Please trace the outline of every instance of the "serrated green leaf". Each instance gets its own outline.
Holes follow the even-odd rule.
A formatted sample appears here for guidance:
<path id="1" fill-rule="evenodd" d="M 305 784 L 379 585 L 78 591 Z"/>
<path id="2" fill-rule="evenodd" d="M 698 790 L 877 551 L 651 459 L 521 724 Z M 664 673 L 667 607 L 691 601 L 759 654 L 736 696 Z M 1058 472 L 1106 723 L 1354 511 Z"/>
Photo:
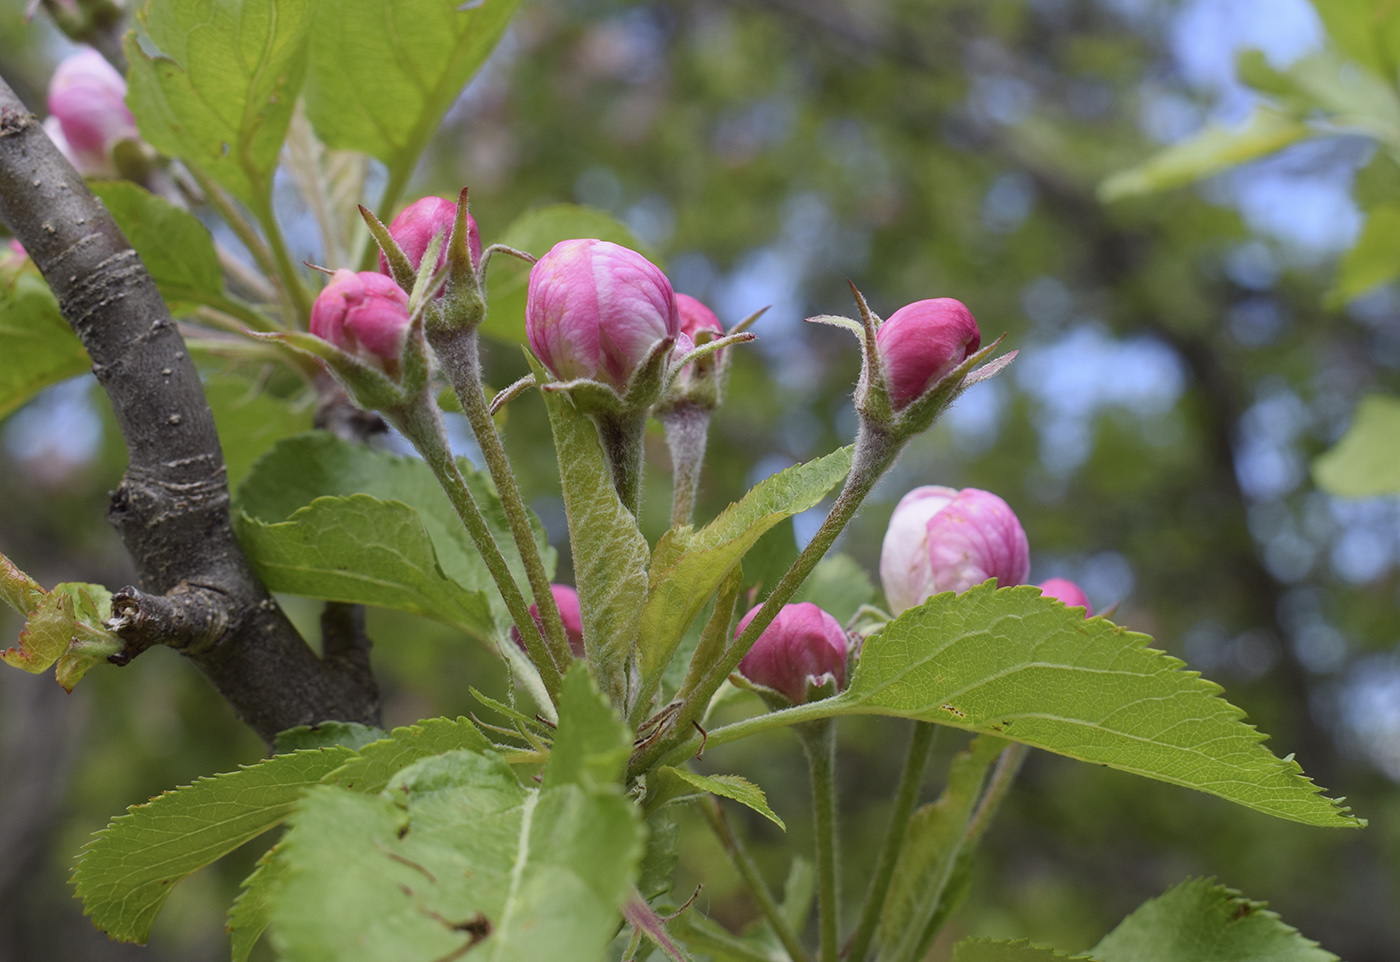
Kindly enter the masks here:
<path id="1" fill-rule="evenodd" d="M 1335 308 L 1341 308 L 1354 298 L 1381 284 L 1389 282 L 1400 276 L 1400 205 L 1386 204 L 1369 209 L 1359 240 L 1342 256 L 1333 286 L 1326 296 L 1326 303 Z"/>
<path id="2" fill-rule="evenodd" d="M 77 894 L 96 926 L 118 941 L 145 942 L 156 916 L 175 883 L 280 823 L 289 815 L 301 793 L 344 764 L 354 754 L 345 748 L 329 748 L 272 757 L 229 773 L 204 778 L 130 808 L 101 831 L 83 849 L 72 878 Z"/>
<path id="3" fill-rule="evenodd" d="M 60 312 L 55 297 L 38 272 L 27 268 L 18 273 L 10 283 L 0 283 L 0 420 L 17 409 L 44 388 L 89 370 L 92 363 L 82 345 Z"/>
<path id="4" fill-rule="evenodd" d="M 793 602 L 810 602 L 816 604 L 844 625 L 854 616 L 861 606 L 871 602 L 875 594 L 875 588 L 866 569 L 847 554 L 836 553 L 828 555 L 818 563 L 794 597 Z"/>
<path id="5" fill-rule="evenodd" d="M 772 811 L 761 788 L 741 776 L 735 775 L 703 776 L 682 767 L 661 766 L 654 773 L 660 797 L 679 797 L 688 793 L 690 789 L 696 789 L 736 801 L 764 816 L 785 831 L 786 827 L 784 821 Z"/>
<path id="6" fill-rule="evenodd" d="M 111 614 L 111 594 L 101 585 L 85 583 L 62 583 L 47 592 L 0 554 L 0 593 L 5 601 L 27 619 L 15 646 L 0 651 L 0 661 L 35 675 L 54 666 L 56 680 L 70 693 L 78 681 L 94 666 L 121 650 L 123 644 L 106 626 Z"/>
<path id="7" fill-rule="evenodd" d="M 273 845 L 260 859 L 256 868 L 241 884 L 241 890 L 230 909 L 226 926 L 231 936 L 232 962 L 247 962 L 253 948 L 269 924 L 273 904 L 278 896 L 286 871 L 286 862 L 279 857 L 280 845 Z"/>
<path id="8" fill-rule="evenodd" d="M 1300 140 L 1313 136 L 1313 130 L 1290 115 L 1267 107 L 1259 107 L 1243 127 L 1224 127 L 1214 123 L 1187 140 L 1171 145 L 1137 166 L 1114 174 L 1101 183 L 1098 192 L 1100 199 L 1105 203 L 1185 185 L 1270 154 Z"/>
<path id="9" fill-rule="evenodd" d="M 1091 951 L 1098 962 L 1338 962 L 1338 957 L 1306 938 L 1272 912 L 1265 910 L 1265 903 L 1253 902 L 1209 878 L 1185 881 L 1158 898 L 1146 902 L 1126 918 Z"/>
<path id="10" fill-rule="evenodd" d="M 222 299 L 224 291 L 223 277 L 211 234 L 194 215 L 128 181 L 93 181 L 88 185 L 112 215 L 150 274 L 163 298 L 174 314 L 186 313 L 198 305 L 213 303 Z"/>
<path id="11" fill-rule="evenodd" d="M 656 545 L 649 573 L 649 590 L 640 623 L 641 668 L 644 681 L 654 680 L 668 666 L 688 628 L 723 579 L 765 532 L 783 520 L 817 505 L 850 471 L 852 448 L 846 447 L 802 465 L 795 465 L 761 482 L 707 525 L 696 531 L 687 526 L 669 530 Z"/>
<path id="12" fill-rule="evenodd" d="M 486 0 L 472 5 L 434 0 L 410 0 L 323 2 L 317 4 L 305 94 L 307 113 L 321 140 L 331 147 L 364 152 L 380 159 L 394 171 L 410 171 L 450 105 L 498 43 L 520 0 Z"/>
<path id="13" fill-rule="evenodd" d="M 550 755 L 543 772 L 542 787 L 546 789 L 565 784 L 580 784 L 587 788 L 618 783 L 621 779 L 632 749 L 632 734 L 597 688 L 584 663 L 576 660 L 566 673 L 561 686 L 558 725 Z"/>
<path id="14" fill-rule="evenodd" d="M 593 423 L 563 394 L 545 391 L 543 395 L 555 441 L 583 623 L 585 653 L 590 667 L 613 705 L 624 705 L 628 673 L 643 602 L 646 596 L 649 547 L 630 511 L 623 505 L 612 482 L 611 473 Z"/>
<path id="15" fill-rule="evenodd" d="M 1089 955 L 1069 955 L 1052 949 L 1034 945 L 1025 940 L 1002 941 L 980 938 L 970 938 L 956 944 L 953 951 L 952 962 L 1059 962 L 1071 960 L 1083 960 L 1094 962 Z"/>
<path id="16" fill-rule="evenodd" d="M 457 751 L 423 760 L 398 773 L 388 791 L 369 797 L 326 786 L 306 795 L 282 844 L 289 870 L 273 912 L 272 938 L 286 962 L 380 962 L 432 962 L 466 950 L 494 962 L 558 959 L 598 960 L 617 928 L 619 908 L 634 879 L 642 849 L 642 828 L 636 809 L 617 791 L 591 793 L 572 783 L 536 792 L 523 788 L 502 760 L 468 751 Z"/>
<path id="17" fill-rule="evenodd" d="M 918 809 L 911 818 L 899 855 L 880 919 L 881 944 L 890 947 L 901 946 L 894 956 L 908 958 L 923 957 L 936 934 L 935 923 L 949 914 L 941 909 L 954 893 L 951 884 L 963 848 L 968 824 L 976 807 L 987 771 L 1006 745 L 1003 740 L 979 735 L 952 759 L 945 788 L 937 800 Z"/>
<path id="18" fill-rule="evenodd" d="M 444 577 L 468 593 L 481 593 L 490 605 L 497 633 L 512 622 L 486 567 L 429 467 L 422 460 L 394 455 L 340 440 L 326 432 L 310 432 L 280 442 L 259 461 L 238 492 L 239 515 L 235 526 L 241 538 L 246 538 L 250 520 L 274 526 L 293 517 L 297 511 L 321 497 L 346 498 L 359 493 L 408 505 L 415 513 L 430 542 L 415 541 L 410 550 L 419 559 L 431 550 Z M 474 470 L 466 460 L 459 460 L 460 468 L 489 528 L 519 584 L 528 583 L 506 517 L 489 477 Z M 543 527 L 532 514 L 531 523 L 548 573 L 554 571 L 556 552 L 547 545 Z M 358 546 L 342 543 L 351 552 L 337 562 L 349 573 L 360 567 Z M 383 509 L 403 520 L 403 511 Z M 396 546 L 409 551 L 405 543 Z"/>
<path id="19" fill-rule="evenodd" d="M 396 727 L 384 738 L 366 745 L 353 757 L 323 779 L 325 783 L 368 794 L 381 792 L 397 772 L 421 759 L 460 749 L 483 752 L 491 749 L 491 743 L 468 718 L 460 717 L 456 719 L 440 718 L 428 719 L 411 726 Z"/>
<path id="20" fill-rule="evenodd" d="M 1319 487 L 1331 494 L 1342 497 L 1370 497 L 1400 492 L 1400 399 L 1379 395 L 1372 395 L 1362 398 L 1350 427 L 1339 442 L 1313 462 L 1313 477 Z"/>
<path id="21" fill-rule="evenodd" d="M 989 582 L 958 595 L 943 593 L 904 613 L 866 643 L 849 688 L 829 704 L 818 703 L 826 714 L 877 713 L 929 721 L 1002 737 L 1053 752 L 1216 795 L 1267 814 L 1318 826 L 1355 827 L 1365 825 L 1303 775 L 1296 761 L 1276 757 L 1260 743 L 1267 737 L 1242 721 L 1243 712 L 1219 696 L 1221 689 L 1170 656 L 1146 646 L 1151 639 L 1098 618 L 1086 619 L 1028 585 L 998 590 Z"/>
<path id="22" fill-rule="evenodd" d="M 277 442 L 311 429 L 313 417 L 313 407 L 271 395 L 246 377 L 217 374 L 204 378 L 205 393 L 214 417 L 231 487 L 236 486 L 246 477 L 255 462 Z"/>
<path id="23" fill-rule="evenodd" d="M 226 0 L 217 4 L 191 0 L 164 0 L 148 3 L 136 17 L 144 36 L 128 33 L 124 46 L 129 66 L 127 101 L 145 141 L 208 172 L 243 203 L 255 209 L 267 203 L 278 158 L 305 70 L 307 32 L 311 22 L 312 0 Z M 155 57 L 145 53 L 143 39 L 160 52 Z"/>
<path id="24" fill-rule="evenodd" d="M 527 211 L 510 224 L 498 242 L 541 257 L 559 241 L 580 238 L 594 238 L 618 244 L 638 252 L 660 266 L 664 266 L 654 251 L 618 220 L 602 210 L 571 204 L 555 204 Z M 480 329 L 482 333 L 513 345 L 526 342 L 525 318 L 526 296 L 530 266 L 512 257 L 503 257 L 491 260 L 489 283 L 490 310 Z"/>
<path id="25" fill-rule="evenodd" d="M 352 722 L 327 721 L 310 726 L 300 726 L 278 733 L 274 740 L 274 749 L 280 754 L 305 749 L 340 746 L 355 750 L 388 737 L 388 733 L 379 728 Z"/>

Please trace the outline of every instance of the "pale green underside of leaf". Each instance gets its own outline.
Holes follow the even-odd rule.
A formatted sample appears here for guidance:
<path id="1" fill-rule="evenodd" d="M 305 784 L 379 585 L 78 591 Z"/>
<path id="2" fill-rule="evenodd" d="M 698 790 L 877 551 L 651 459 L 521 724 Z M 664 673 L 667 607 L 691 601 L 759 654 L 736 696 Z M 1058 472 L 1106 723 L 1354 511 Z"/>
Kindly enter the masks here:
<path id="1" fill-rule="evenodd" d="M 1319 487 L 1331 494 L 1342 497 L 1373 497 L 1400 492 L 1400 399 L 1379 395 L 1371 395 L 1361 399 L 1352 424 L 1339 442 L 1313 462 L 1313 476 Z"/>
<path id="2" fill-rule="evenodd" d="M 541 257 L 559 241 L 580 238 L 594 238 L 615 243 L 639 252 L 660 266 L 664 266 L 654 252 L 620 221 L 601 210 L 572 204 L 556 204 L 525 211 L 508 228 L 497 242 Z M 526 342 L 525 311 L 530 265 L 511 257 L 492 259 L 489 280 L 489 312 L 480 329 L 482 333 L 513 345 Z"/>
<path id="3" fill-rule="evenodd" d="M 208 172 L 243 203 L 256 208 L 267 196 L 305 69 L 307 32 L 311 22 L 312 0 L 233 0 L 216 4 L 196 0 L 167 0 L 148 4 L 137 17 L 160 56 L 148 56 L 133 32 L 126 39 L 125 50 L 129 65 L 128 102 L 144 139 L 163 152 L 186 160 Z"/>
<path id="4" fill-rule="evenodd" d="M 590 667 L 614 704 L 624 704 L 628 665 L 637 636 L 639 614 L 647 588 L 647 566 L 651 552 L 634 519 L 619 498 L 594 424 L 559 392 L 543 392 L 556 448 L 583 624 L 585 650 Z"/>
<path id="5" fill-rule="evenodd" d="M 1094 962 L 1089 955 L 1068 955 L 1049 948 L 1034 945 L 1025 940 L 1007 941 L 997 941 L 979 938 L 961 940 L 954 948 L 951 962 L 1068 962 L 1072 960 L 1084 960 Z"/>
<path id="6" fill-rule="evenodd" d="M 175 883 L 280 823 L 289 815 L 300 794 L 353 757 L 348 749 L 334 748 L 277 756 L 230 773 L 201 779 L 192 784 L 163 794 L 117 817 L 85 846 L 71 880 L 94 924 L 116 940 L 144 942 L 157 914 Z"/>
<path id="7" fill-rule="evenodd" d="M 944 593 L 903 614 L 866 643 L 850 686 L 830 705 L 830 714 L 875 713 L 918 719 L 991 734 L 1075 758 L 1214 794 L 1258 811 L 1307 824 L 1350 828 L 1363 824 L 1304 777 L 1296 761 L 1276 757 L 1261 744 L 1265 736 L 1242 721 L 1243 712 L 1219 696 L 1221 689 L 1168 655 L 1147 647 L 1151 639 L 1098 618 L 1088 620 L 1029 586 L 995 590 L 989 582 L 958 595 Z"/>
<path id="8" fill-rule="evenodd" d="M 473 957 L 504 962 L 568 959 L 589 962 L 600 958 L 618 925 L 618 910 L 636 874 L 644 832 L 635 807 L 613 787 L 595 793 L 571 783 L 537 792 L 523 788 L 501 760 L 465 750 L 427 759 L 398 773 L 388 791 L 369 797 L 326 786 L 307 794 L 282 845 L 288 869 L 273 911 L 273 939 L 285 962 L 433 962 L 460 951 L 487 930 L 490 934 L 471 950 Z"/>
<path id="9" fill-rule="evenodd" d="M 1185 881 L 1158 898 L 1146 902 L 1126 918 L 1091 951 L 1097 962 L 1338 962 L 1338 957 L 1323 949 L 1265 909 L 1263 903 L 1252 902 L 1209 878 Z"/>
<path id="10" fill-rule="evenodd" d="M 654 775 L 661 779 L 676 779 L 694 788 L 735 801 L 762 815 L 786 831 L 785 822 L 771 809 L 761 788 L 743 777 L 736 775 L 707 776 L 698 774 L 681 767 L 661 766 Z"/>
<path id="11" fill-rule="evenodd" d="M 223 277 L 211 235 L 194 215 L 128 181 L 94 181 L 88 185 L 112 215 L 150 274 L 167 305 L 177 314 L 221 298 L 224 291 Z"/>
<path id="12" fill-rule="evenodd" d="M 488 0 L 472 6 L 437 0 L 319 0 L 311 33 L 310 62 L 305 94 L 307 112 L 321 140 L 331 147 L 366 152 L 394 168 L 413 164 L 465 84 L 493 50 L 519 5 L 519 0 Z"/>
<path id="13" fill-rule="evenodd" d="M 649 593 L 640 619 L 642 677 L 650 679 L 666 669 L 689 626 L 721 581 L 763 534 L 781 521 L 816 506 L 850 471 L 852 449 L 848 446 L 805 464 L 793 466 L 761 482 L 699 531 L 686 527 L 671 530 L 659 540 L 651 562 Z"/>
<path id="14" fill-rule="evenodd" d="M 82 345 L 60 312 L 56 300 L 45 281 L 33 270 L 25 269 L 18 274 L 11 285 L 0 283 L 0 420 L 17 409 L 44 388 L 89 370 L 92 363 Z"/>

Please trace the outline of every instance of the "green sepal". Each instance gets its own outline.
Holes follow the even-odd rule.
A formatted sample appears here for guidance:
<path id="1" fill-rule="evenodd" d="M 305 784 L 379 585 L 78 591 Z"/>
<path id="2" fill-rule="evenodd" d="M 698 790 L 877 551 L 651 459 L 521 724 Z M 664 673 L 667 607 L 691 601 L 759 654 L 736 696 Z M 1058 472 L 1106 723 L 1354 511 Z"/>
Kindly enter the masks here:
<path id="1" fill-rule="evenodd" d="M 384 254 L 393 278 L 406 293 L 412 291 L 415 278 L 415 272 L 410 261 L 389 232 L 388 228 L 379 220 L 377 216 L 363 205 L 359 205 L 359 211 L 380 249 Z"/>

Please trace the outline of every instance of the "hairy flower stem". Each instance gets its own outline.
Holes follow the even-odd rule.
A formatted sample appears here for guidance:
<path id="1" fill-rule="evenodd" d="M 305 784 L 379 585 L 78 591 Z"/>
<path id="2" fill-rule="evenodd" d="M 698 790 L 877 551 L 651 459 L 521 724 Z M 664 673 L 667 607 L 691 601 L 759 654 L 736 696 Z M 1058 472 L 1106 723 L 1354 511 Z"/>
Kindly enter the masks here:
<path id="1" fill-rule="evenodd" d="M 801 943 L 755 863 L 743 844 L 730 827 L 716 798 L 706 795 L 700 805 L 702 812 L 737 870 L 748 886 L 766 919 L 793 962 L 811 962 L 809 954 Z"/>
<path id="2" fill-rule="evenodd" d="M 644 463 L 644 435 L 648 413 L 643 410 L 595 416 L 599 437 L 609 462 L 615 488 L 624 507 L 639 520 Z"/>
<path id="3" fill-rule="evenodd" d="M 914 722 L 904 768 L 897 791 L 894 809 L 890 817 L 885 841 L 878 856 L 856 931 L 845 953 L 848 962 L 863 962 L 875 933 L 893 877 L 900 849 L 905 840 L 905 834 L 917 800 L 929 754 L 937 729 L 931 723 Z"/>
<path id="4" fill-rule="evenodd" d="M 557 704 L 562 679 L 539 632 L 530 630 L 534 623 L 526 602 L 505 560 L 468 488 L 449 446 L 438 407 L 432 399 L 425 394 L 400 408 L 385 413 L 391 422 L 411 441 L 433 471 L 481 555 L 507 606 L 531 657 L 535 661 L 550 699 Z"/>
<path id="5" fill-rule="evenodd" d="M 819 962 L 837 962 L 839 945 L 840 880 L 839 875 L 839 838 L 836 809 L 835 776 L 835 721 L 828 719 L 798 727 L 796 731 L 803 746 L 809 765 L 813 801 L 816 867 L 818 884 Z"/>
<path id="6" fill-rule="evenodd" d="M 690 523 L 693 515 L 710 419 L 710 411 L 702 406 L 688 402 L 679 402 L 660 415 L 673 467 L 673 503 L 671 517 L 671 528 Z"/>
<path id="7" fill-rule="evenodd" d="M 540 613 L 548 649 L 557 671 L 566 670 L 572 659 L 565 631 L 544 564 L 529 521 L 529 516 L 482 387 L 477 336 L 474 330 L 433 330 L 428 332 L 428 339 L 457 395 L 494 481 L 509 523 L 514 541 L 522 559 L 535 603 Z M 522 625 L 520 631 L 524 634 L 528 626 Z"/>
<path id="8" fill-rule="evenodd" d="M 830 512 L 810 542 L 775 587 L 751 622 L 712 669 L 706 679 L 684 701 L 670 724 L 671 737 L 657 740 L 635 756 L 629 768 L 629 774 L 634 776 L 648 770 L 662 757 L 690 738 L 692 723 L 698 720 L 711 698 L 799 588 L 858 510 L 867 495 L 896 459 L 906 439 L 897 438 L 864 423 L 857 438 L 852 468 Z"/>

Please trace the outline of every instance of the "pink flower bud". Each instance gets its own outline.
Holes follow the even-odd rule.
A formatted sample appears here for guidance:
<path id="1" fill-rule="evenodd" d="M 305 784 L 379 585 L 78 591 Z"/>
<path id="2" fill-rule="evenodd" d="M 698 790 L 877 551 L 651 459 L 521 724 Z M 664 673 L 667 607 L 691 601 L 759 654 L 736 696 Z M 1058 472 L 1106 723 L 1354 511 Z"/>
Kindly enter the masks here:
<path id="1" fill-rule="evenodd" d="M 942 486 L 923 486 L 908 492 L 896 506 L 883 543 L 880 570 L 887 601 L 894 615 L 921 603 L 934 594 L 946 591 L 961 592 L 994 577 L 1001 587 L 1023 584 L 1029 573 L 1029 550 L 1026 535 L 1014 513 L 1001 497 L 972 487 L 960 491 Z"/>
<path id="2" fill-rule="evenodd" d="M 679 318 L 681 334 L 691 341 L 691 350 L 695 346 L 697 334 L 703 330 L 708 330 L 719 336 L 724 335 L 724 329 L 715 314 L 705 305 L 697 299 L 686 294 L 676 293 L 675 297 Z"/>
<path id="3" fill-rule="evenodd" d="M 530 273 L 526 312 L 527 334 L 531 348 L 549 371 L 561 380 L 588 378 L 601 381 L 622 393 L 632 375 L 658 341 L 680 334 L 680 319 L 673 287 L 662 271 L 638 253 L 609 242 L 590 239 L 560 241 L 534 265 Z"/>
<path id="4" fill-rule="evenodd" d="M 443 243 L 434 269 L 439 270 L 446 262 L 449 242 L 456 214 L 457 202 L 446 198 L 431 196 L 420 199 L 402 210 L 389 226 L 389 233 L 407 257 L 416 271 L 433 238 L 439 233 L 443 233 Z M 479 264 L 482 252 L 482 245 L 477 224 L 468 212 L 466 219 L 468 231 L 468 246 L 473 265 Z M 390 272 L 386 256 L 381 252 L 379 258 L 379 271 L 387 276 Z"/>
<path id="5" fill-rule="evenodd" d="M 961 302 L 951 298 L 935 298 L 916 302 L 899 309 L 878 328 L 876 341 L 893 407 L 901 410 L 980 348 L 980 333 L 973 315 Z"/>
<path id="6" fill-rule="evenodd" d="M 1043 582 L 1038 586 L 1044 596 L 1057 599 L 1064 603 L 1068 607 L 1084 607 L 1086 619 L 1093 615 L 1093 609 L 1087 597 L 1079 586 L 1073 582 L 1063 578 L 1052 578 Z"/>
<path id="7" fill-rule="evenodd" d="M 77 168 L 84 173 L 102 173 L 111 171 L 109 153 L 117 141 L 139 137 L 133 116 L 124 101 L 127 90 L 125 79 L 95 50 L 85 49 L 64 59 L 59 65 L 50 83 L 48 94 L 48 109 L 62 133 Z"/>
<path id="8" fill-rule="evenodd" d="M 583 629 L 579 599 L 576 590 L 568 585 L 551 585 L 551 592 L 559 610 L 570 649 L 575 656 L 580 658 L 584 656 Z M 532 604 L 529 609 L 537 630 L 543 635 L 543 622 L 536 604 Z M 522 651 L 526 650 L 524 643 L 517 626 L 512 625 L 510 632 L 512 640 Z"/>
<path id="9" fill-rule="evenodd" d="M 818 684 L 825 675 L 834 676 L 838 690 L 844 687 L 849 637 L 836 619 L 815 604 L 805 602 L 785 605 L 740 663 L 739 672 L 749 680 L 780 692 L 795 704 L 806 702 L 808 681 Z M 736 637 L 744 631 L 759 611 L 761 605 L 751 609 L 739 622 Z"/>
<path id="10" fill-rule="evenodd" d="M 319 294 L 312 308 L 310 323 L 310 332 L 347 352 L 374 361 L 384 368 L 396 367 L 402 356 L 405 337 L 410 323 L 407 294 L 390 278 L 375 272 L 354 272 L 343 269 L 335 272 L 330 282 Z"/>

